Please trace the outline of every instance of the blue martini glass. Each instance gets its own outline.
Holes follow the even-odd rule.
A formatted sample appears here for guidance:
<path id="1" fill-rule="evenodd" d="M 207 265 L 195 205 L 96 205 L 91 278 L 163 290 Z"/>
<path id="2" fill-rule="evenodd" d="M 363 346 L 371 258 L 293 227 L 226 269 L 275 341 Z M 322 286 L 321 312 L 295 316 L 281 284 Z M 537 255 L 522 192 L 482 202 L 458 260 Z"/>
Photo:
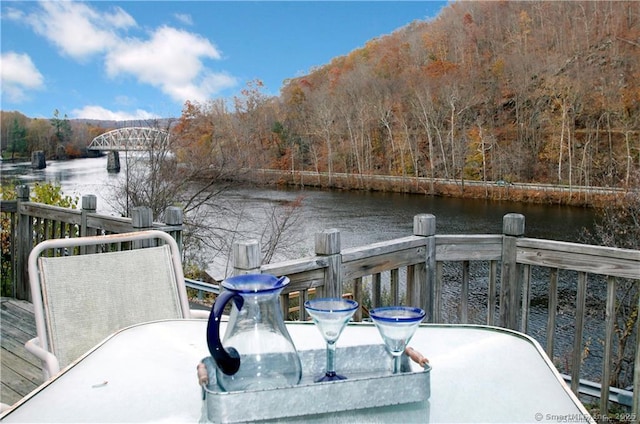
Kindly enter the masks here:
<path id="1" fill-rule="evenodd" d="M 338 375 L 335 370 L 335 356 L 336 342 L 344 328 L 358 307 L 357 301 L 339 298 L 321 298 L 307 301 L 304 304 L 305 309 L 316 325 L 326 342 L 326 371 L 324 375 L 314 381 L 318 382 L 341 380 L 347 379 L 342 375 Z"/>
<path id="2" fill-rule="evenodd" d="M 393 357 L 394 361 L 393 366 L 393 374 L 400 373 L 401 356 L 420 323 L 425 316 L 425 311 L 419 308 L 402 306 L 392 306 L 372 309 L 370 312 L 370 316 L 377 328 L 383 340 L 388 351 Z"/>

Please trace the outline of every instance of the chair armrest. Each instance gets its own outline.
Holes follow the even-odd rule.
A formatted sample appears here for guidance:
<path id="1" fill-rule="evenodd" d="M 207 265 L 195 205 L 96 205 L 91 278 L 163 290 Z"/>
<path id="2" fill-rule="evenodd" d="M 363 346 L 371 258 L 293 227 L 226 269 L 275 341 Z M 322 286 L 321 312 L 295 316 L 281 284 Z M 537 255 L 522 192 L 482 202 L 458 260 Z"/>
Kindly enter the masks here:
<path id="1" fill-rule="evenodd" d="M 211 312 L 211 310 L 191 309 L 190 310 L 190 318 L 203 319 L 208 319 Z"/>
<path id="2" fill-rule="evenodd" d="M 25 349 L 31 353 L 43 362 L 43 366 L 45 374 L 45 380 L 57 374 L 60 370 L 59 362 L 56 356 L 52 353 L 42 348 L 39 343 L 39 338 L 36 337 L 27 341 L 25 344 Z"/>

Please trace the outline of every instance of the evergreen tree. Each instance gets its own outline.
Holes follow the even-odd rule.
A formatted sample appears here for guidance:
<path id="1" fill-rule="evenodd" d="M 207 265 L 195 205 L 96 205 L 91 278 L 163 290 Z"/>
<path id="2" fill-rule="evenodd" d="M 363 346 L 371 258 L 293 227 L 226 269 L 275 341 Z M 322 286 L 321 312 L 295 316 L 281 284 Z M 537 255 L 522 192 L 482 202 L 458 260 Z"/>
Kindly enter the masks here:
<path id="1" fill-rule="evenodd" d="M 26 134 L 27 132 L 25 127 L 21 125 L 17 118 L 14 118 L 11 129 L 10 134 L 10 140 L 11 158 L 13 161 L 16 152 L 21 153 L 26 153 L 27 146 L 26 143 Z"/>
<path id="2" fill-rule="evenodd" d="M 72 129 L 66 113 L 62 119 L 60 117 L 60 113 L 56 108 L 53 113 L 53 118 L 49 119 L 54 129 L 54 133 L 53 137 L 51 141 L 53 146 L 52 147 L 54 152 L 57 152 L 59 146 L 65 146 L 71 140 L 72 134 Z"/>

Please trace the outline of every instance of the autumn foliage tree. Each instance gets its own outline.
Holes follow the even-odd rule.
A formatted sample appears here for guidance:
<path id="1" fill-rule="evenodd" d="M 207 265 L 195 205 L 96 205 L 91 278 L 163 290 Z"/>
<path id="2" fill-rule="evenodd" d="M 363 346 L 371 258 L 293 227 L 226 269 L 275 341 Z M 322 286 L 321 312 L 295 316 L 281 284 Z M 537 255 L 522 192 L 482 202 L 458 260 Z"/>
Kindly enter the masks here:
<path id="1" fill-rule="evenodd" d="M 365 46 L 334 60 L 304 76 L 288 80 L 281 91 L 279 113 L 289 135 L 306 141 L 310 155 L 291 160 L 313 170 L 367 174 L 413 175 L 440 178 L 467 178 L 491 181 L 501 179 L 514 181 L 577 185 L 630 187 L 630 175 L 640 167 L 640 107 L 639 64 L 640 4 L 633 2 L 477 2 L 452 2 L 434 21 L 416 21 L 393 33 L 368 42 Z M 479 151 L 478 142 L 486 143 Z"/>

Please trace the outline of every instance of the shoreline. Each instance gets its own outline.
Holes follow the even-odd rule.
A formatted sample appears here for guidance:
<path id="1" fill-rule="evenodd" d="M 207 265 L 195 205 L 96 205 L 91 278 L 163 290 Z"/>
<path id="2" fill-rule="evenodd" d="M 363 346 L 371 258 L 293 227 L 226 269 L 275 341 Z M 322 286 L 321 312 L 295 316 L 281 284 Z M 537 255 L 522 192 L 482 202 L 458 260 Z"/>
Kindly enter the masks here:
<path id="1" fill-rule="evenodd" d="M 467 199 L 480 199 L 496 201 L 504 201 L 589 208 L 600 208 L 608 204 L 620 202 L 630 193 L 637 193 L 640 188 L 631 189 L 589 186 L 590 187 L 531 183 L 515 183 L 504 181 L 493 181 L 461 180 L 424 177 L 334 173 L 269 169 L 244 169 L 231 179 L 238 181 L 257 185 L 270 186 L 310 187 L 335 190 L 356 191 L 388 192 Z M 5 159 L 1 162 L 8 164 L 29 161 L 25 158 L 17 158 L 13 160 Z M 61 159 L 60 161 L 66 161 L 88 158 Z M 207 175 L 203 172 L 202 179 L 208 179 Z"/>
<path id="2" fill-rule="evenodd" d="M 371 191 L 416 194 L 428 196 L 508 201 L 537 204 L 557 205 L 590 208 L 598 208 L 622 200 L 626 195 L 637 191 L 614 188 L 548 185 L 544 184 L 497 182 L 465 180 L 449 180 L 420 177 L 401 177 L 374 175 L 363 175 L 335 173 L 331 175 L 309 171 L 284 171 L 263 169 L 245 173 L 241 180 L 259 185 L 306 187 L 351 191 Z"/>

